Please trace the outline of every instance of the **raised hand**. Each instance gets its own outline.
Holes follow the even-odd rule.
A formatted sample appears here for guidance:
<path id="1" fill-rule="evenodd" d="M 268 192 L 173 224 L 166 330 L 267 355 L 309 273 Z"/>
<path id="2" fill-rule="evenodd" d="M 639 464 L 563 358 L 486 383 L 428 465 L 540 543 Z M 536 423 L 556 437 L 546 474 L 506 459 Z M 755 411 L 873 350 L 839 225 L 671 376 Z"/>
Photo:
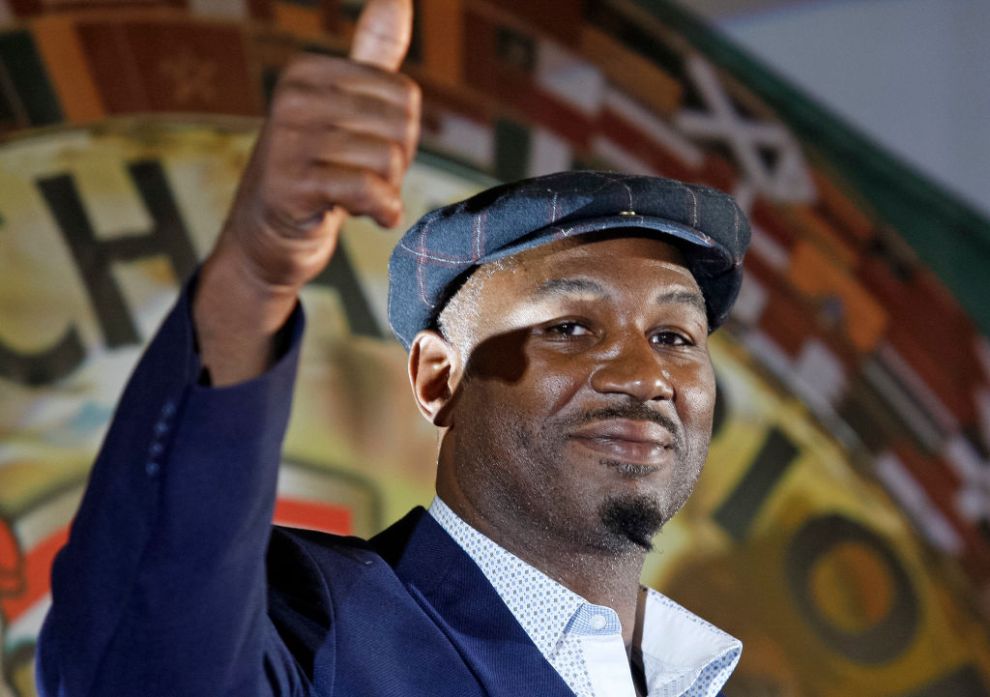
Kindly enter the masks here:
<path id="1" fill-rule="evenodd" d="M 341 226 L 347 215 L 368 215 L 384 227 L 397 224 L 403 215 L 399 188 L 415 152 L 419 134 L 420 92 L 415 83 L 397 72 L 409 45 L 412 19 L 411 0 L 369 0 L 358 22 L 349 60 L 303 54 L 284 69 L 275 92 L 268 119 L 261 132 L 220 238 L 204 265 L 194 303 L 194 317 L 203 359 L 217 385 L 231 384 L 259 375 L 271 362 L 272 338 L 294 308 L 299 289 L 325 267 L 337 245 Z"/>

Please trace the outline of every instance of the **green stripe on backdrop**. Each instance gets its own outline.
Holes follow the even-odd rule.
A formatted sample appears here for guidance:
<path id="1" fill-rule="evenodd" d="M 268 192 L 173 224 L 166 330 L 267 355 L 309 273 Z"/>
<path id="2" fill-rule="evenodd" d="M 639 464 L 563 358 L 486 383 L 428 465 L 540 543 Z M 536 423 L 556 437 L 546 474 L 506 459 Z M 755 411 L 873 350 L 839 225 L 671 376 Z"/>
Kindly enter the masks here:
<path id="1" fill-rule="evenodd" d="M 0 66 L 7 90 L 12 89 L 14 94 L 0 94 L 0 101 L 17 100 L 17 105 L 11 104 L 3 111 L 10 111 L 12 116 L 20 116 L 19 111 L 28 122 L 20 126 L 40 126 L 58 123 L 63 119 L 59 104 L 32 37 L 27 31 L 18 30 L 0 33 Z"/>
<path id="2" fill-rule="evenodd" d="M 496 124 L 495 130 L 496 152 L 495 175 L 497 179 L 504 181 L 512 181 L 527 177 L 529 163 L 531 138 L 529 130 L 524 126 L 514 121 L 506 119 L 500 119 Z"/>
<path id="3" fill-rule="evenodd" d="M 699 18 L 668 0 L 633 0 L 637 5 L 680 34 L 715 63 L 733 74 L 774 109 L 799 139 L 827 161 L 828 165 L 857 191 L 860 198 L 901 235 L 926 265 L 941 278 L 985 334 L 990 332 L 990 220 L 844 123 L 839 117 L 738 48 Z"/>

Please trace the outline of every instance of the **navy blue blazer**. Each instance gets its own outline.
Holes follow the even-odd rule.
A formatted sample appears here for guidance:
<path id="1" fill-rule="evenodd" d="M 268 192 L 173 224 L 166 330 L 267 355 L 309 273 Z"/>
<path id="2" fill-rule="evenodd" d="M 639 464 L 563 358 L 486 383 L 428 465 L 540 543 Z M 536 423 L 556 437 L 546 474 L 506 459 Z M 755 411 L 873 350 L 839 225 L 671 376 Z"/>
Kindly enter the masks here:
<path id="1" fill-rule="evenodd" d="M 269 697 L 276 695 L 342 697 L 470 697 L 476 695 L 562 697 L 573 694 L 536 648 L 473 561 L 423 509 L 417 509 L 370 541 L 271 527 L 281 447 L 290 407 L 303 319 L 297 314 L 290 324 L 290 350 L 268 373 L 256 380 L 226 389 L 199 386 L 200 367 L 194 343 L 187 292 L 183 294 L 148 348 L 127 385 L 94 467 L 68 542 L 55 561 L 52 576 L 52 604 L 37 647 L 37 686 L 46 697 Z"/>

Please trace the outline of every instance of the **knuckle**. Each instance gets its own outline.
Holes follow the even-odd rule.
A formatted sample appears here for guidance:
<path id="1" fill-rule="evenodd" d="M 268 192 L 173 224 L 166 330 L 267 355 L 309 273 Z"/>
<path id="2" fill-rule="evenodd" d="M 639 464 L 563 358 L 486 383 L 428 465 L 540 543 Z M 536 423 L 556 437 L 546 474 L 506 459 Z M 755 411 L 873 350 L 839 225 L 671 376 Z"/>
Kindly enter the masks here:
<path id="1" fill-rule="evenodd" d="M 419 123 L 415 120 L 410 120 L 403 135 L 402 141 L 406 146 L 409 152 L 414 153 L 417 147 L 419 136 Z"/>
<path id="2" fill-rule="evenodd" d="M 357 188 L 360 200 L 363 204 L 368 205 L 372 204 L 378 196 L 378 177 L 372 172 L 368 170 L 359 170 L 357 177 Z"/>
<path id="3" fill-rule="evenodd" d="M 280 69 L 278 76 L 278 85 L 280 86 L 284 83 L 300 77 L 305 71 L 305 54 L 296 54 Z"/>
<path id="4" fill-rule="evenodd" d="M 418 83 L 411 80 L 405 93 L 405 106 L 408 114 L 415 115 L 419 112 L 422 102 L 422 89 Z"/>
<path id="5" fill-rule="evenodd" d="M 390 181 L 394 181 L 401 177 L 402 172 L 405 167 L 405 154 L 404 150 L 399 144 L 392 142 L 388 146 L 386 166 L 386 170 Z"/>
<path id="6" fill-rule="evenodd" d="M 352 213 L 363 213 L 367 208 L 370 198 L 366 181 L 369 174 L 363 170 L 353 170 L 338 178 L 330 178 L 323 183 L 324 195 L 328 200 L 335 200 Z"/>
<path id="7" fill-rule="evenodd" d="M 290 61 L 281 71 L 277 80 L 274 93 L 276 97 L 283 93 L 295 92 L 300 93 L 316 93 L 340 80 L 342 59 L 313 53 L 304 52 L 293 57 Z"/>
<path id="8" fill-rule="evenodd" d="M 394 93 L 394 99 L 405 116 L 410 116 L 415 114 L 420 107 L 422 96 L 421 88 L 418 83 L 406 76 L 400 74 L 395 77 L 398 79 Z"/>
<path id="9" fill-rule="evenodd" d="M 348 112 L 363 115 L 372 115 L 380 112 L 381 108 L 378 100 L 373 97 L 364 94 L 344 92 L 338 95 L 339 100 L 342 107 L 346 108 Z"/>
<path id="10" fill-rule="evenodd" d="M 313 69 L 313 64 L 309 55 L 304 53 L 294 55 L 285 66 L 281 70 L 278 77 L 277 88 L 293 83 L 307 80 Z"/>
<path id="11" fill-rule="evenodd" d="M 290 121 L 300 115 L 305 113 L 312 99 L 307 94 L 293 84 L 289 83 L 280 87 L 272 103 L 271 110 L 272 118 L 278 122 Z"/>

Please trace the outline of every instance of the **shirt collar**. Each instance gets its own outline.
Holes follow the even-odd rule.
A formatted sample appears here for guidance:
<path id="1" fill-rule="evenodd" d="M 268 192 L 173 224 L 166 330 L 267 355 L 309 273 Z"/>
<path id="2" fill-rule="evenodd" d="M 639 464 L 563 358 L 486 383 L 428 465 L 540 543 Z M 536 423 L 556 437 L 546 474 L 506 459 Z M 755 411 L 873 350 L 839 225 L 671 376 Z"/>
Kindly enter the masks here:
<path id="1" fill-rule="evenodd" d="M 741 642 L 653 589 L 649 589 L 645 610 L 641 645 L 649 695 L 681 695 L 694 685 L 701 689 L 690 694 L 714 695 L 728 679 L 738 662 L 742 651 Z"/>

